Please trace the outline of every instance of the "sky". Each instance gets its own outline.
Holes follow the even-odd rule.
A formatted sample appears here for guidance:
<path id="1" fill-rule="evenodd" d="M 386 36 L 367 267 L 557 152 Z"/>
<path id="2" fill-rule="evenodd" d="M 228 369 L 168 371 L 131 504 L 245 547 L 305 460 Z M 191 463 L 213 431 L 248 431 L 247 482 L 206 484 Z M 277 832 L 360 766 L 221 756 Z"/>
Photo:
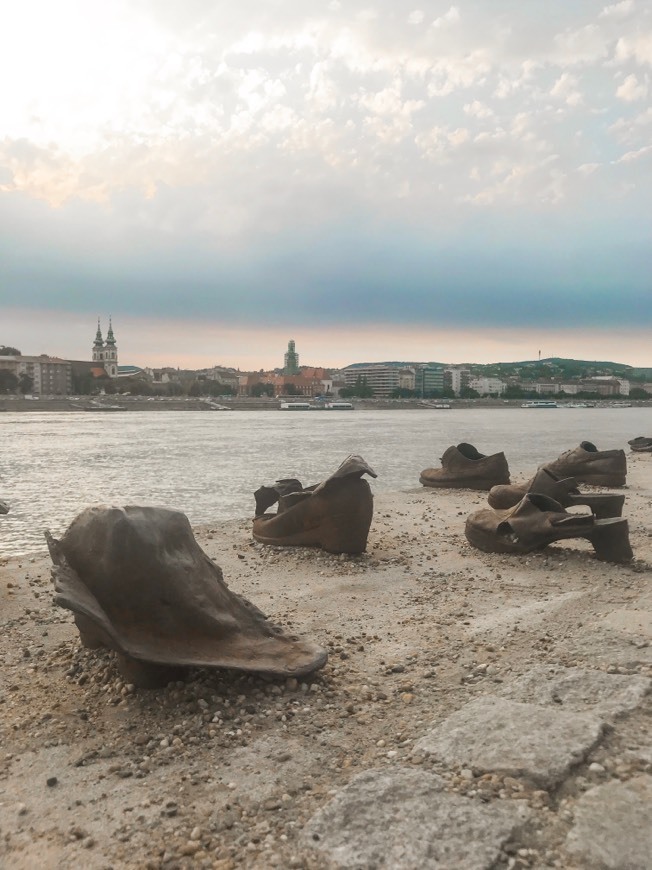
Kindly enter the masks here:
<path id="1" fill-rule="evenodd" d="M 652 365 L 652 0 L 510 0 L 404 3 L 393 0 L 111 0 L 22 0 L 4 11 L 0 40 L 0 80 L 5 82 L 0 120 L 0 344 L 72 359 L 88 359 L 99 316 L 104 334 L 111 316 L 121 363 L 196 368 L 219 364 L 254 370 L 282 365 L 288 339 L 294 339 L 302 364 L 335 367 L 363 361 L 495 362 L 558 356 Z"/>

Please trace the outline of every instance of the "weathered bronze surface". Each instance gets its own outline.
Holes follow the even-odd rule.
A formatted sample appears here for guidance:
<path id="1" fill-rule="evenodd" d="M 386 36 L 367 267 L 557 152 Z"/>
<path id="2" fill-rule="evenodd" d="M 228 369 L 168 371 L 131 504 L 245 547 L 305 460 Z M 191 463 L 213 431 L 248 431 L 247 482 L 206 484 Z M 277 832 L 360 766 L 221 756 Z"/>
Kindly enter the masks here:
<path id="1" fill-rule="evenodd" d="M 334 553 L 360 553 L 365 550 L 373 513 L 373 496 L 367 481 L 361 479 L 365 473 L 377 478 L 376 472 L 359 456 L 351 454 L 339 467 L 334 474 L 320 484 L 304 488 L 296 479 L 281 480 L 271 487 L 261 487 L 255 494 L 257 514 L 253 523 L 253 536 L 258 542 L 280 546 L 315 546 Z M 276 514 L 259 513 L 276 502 L 278 506 Z"/>
<path id="2" fill-rule="evenodd" d="M 168 668 L 195 666 L 231 668 L 280 676 L 302 676 L 324 666 L 328 653 L 317 645 L 285 637 L 252 603 L 228 590 L 221 571 L 196 543 L 186 515 L 166 508 L 135 506 L 119 507 L 97 506 L 86 509 L 74 520 L 60 541 L 45 533 L 53 563 L 52 574 L 56 603 L 73 611 L 84 644 L 91 647 L 104 646 L 119 652 L 123 669 L 141 685 L 160 684 L 170 679 Z"/>

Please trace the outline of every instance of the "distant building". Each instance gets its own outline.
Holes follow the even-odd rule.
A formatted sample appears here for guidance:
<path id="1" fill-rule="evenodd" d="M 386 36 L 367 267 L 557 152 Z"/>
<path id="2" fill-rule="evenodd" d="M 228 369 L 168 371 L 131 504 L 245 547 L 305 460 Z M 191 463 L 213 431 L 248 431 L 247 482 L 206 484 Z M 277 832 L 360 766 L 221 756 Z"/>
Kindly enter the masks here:
<path id="1" fill-rule="evenodd" d="M 92 360 L 95 365 L 104 369 L 109 377 L 114 378 L 119 377 L 118 354 L 117 346 L 112 327 L 112 323 L 110 318 L 106 341 L 103 341 L 100 324 L 100 319 L 98 318 L 97 332 L 92 347 Z"/>
<path id="2" fill-rule="evenodd" d="M 444 367 L 425 364 L 416 367 L 415 388 L 418 393 L 423 397 L 429 397 L 441 395 L 444 389 Z"/>
<path id="3" fill-rule="evenodd" d="M 398 385 L 399 389 L 413 391 L 415 390 L 416 376 L 416 372 L 414 368 L 410 367 L 404 367 L 399 369 L 398 374 Z"/>
<path id="4" fill-rule="evenodd" d="M 288 342 L 288 349 L 284 356 L 284 362 L 283 375 L 297 375 L 300 373 L 299 364 L 299 356 L 296 352 L 294 339 Z"/>
<path id="5" fill-rule="evenodd" d="M 455 396 L 459 396 L 463 388 L 468 386 L 471 378 L 471 374 L 469 368 L 459 367 L 448 367 L 444 369 L 444 387 L 452 390 Z"/>
<path id="6" fill-rule="evenodd" d="M 31 391 L 33 395 L 68 395 L 71 391 L 72 386 L 71 373 L 71 365 L 69 361 L 43 354 L 39 356 L 27 356 L 23 355 L 9 356 L 0 356 L 0 368 L 11 372 L 18 378 L 24 375 L 32 379 L 32 387 Z"/>
<path id="7" fill-rule="evenodd" d="M 371 363 L 369 364 L 355 364 L 346 367 L 342 370 L 347 388 L 355 386 L 359 378 L 373 390 L 374 398 L 388 398 L 393 391 L 399 387 L 399 373 L 402 367 L 385 363 Z"/>
<path id="8" fill-rule="evenodd" d="M 478 392 L 481 396 L 486 395 L 502 395 L 506 388 L 506 383 L 500 379 L 492 377 L 479 377 L 473 378 L 469 381 L 469 387 Z"/>

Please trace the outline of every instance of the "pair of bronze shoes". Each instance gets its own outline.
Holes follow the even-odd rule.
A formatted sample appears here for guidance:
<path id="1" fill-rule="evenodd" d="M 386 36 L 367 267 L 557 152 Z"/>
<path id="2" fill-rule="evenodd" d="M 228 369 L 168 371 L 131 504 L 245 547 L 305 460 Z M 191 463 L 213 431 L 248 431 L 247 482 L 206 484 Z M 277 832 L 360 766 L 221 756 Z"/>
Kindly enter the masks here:
<path id="1" fill-rule="evenodd" d="M 539 468 L 531 481 L 522 485 L 498 485 L 489 490 L 488 501 L 491 507 L 474 513 L 466 521 L 465 534 L 470 543 L 484 551 L 506 553 L 526 553 L 542 549 L 555 541 L 574 538 L 585 538 L 591 542 L 598 558 L 606 561 L 623 562 L 633 559 L 627 520 L 621 517 L 625 496 L 619 493 L 596 493 L 579 491 L 578 481 L 598 485 L 624 485 L 626 478 L 626 462 L 623 450 L 600 451 L 590 442 L 582 442 L 579 447 L 564 453 L 558 459 Z M 588 514 L 568 513 L 566 507 L 587 506 L 592 511 Z"/>
<path id="2" fill-rule="evenodd" d="M 273 486 L 263 486 L 255 492 L 256 516 L 253 522 L 253 538 L 260 543 L 279 546 L 319 547 L 331 553 L 359 554 L 365 551 L 373 513 L 373 496 L 368 482 L 361 477 L 366 474 L 377 478 L 376 472 L 360 456 L 350 455 L 332 475 L 320 484 L 305 487 L 295 478 L 278 480 Z M 276 513 L 265 513 L 274 504 L 278 505 Z"/>
<path id="3" fill-rule="evenodd" d="M 515 503 L 530 489 L 532 481 L 528 484 L 511 486 L 508 464 L 503 452 L 487 455 L 480 453 L 475 446 L 468 443 L 461 443 L 447 449 L 441 458 L 442 468 L 428 468 L 421 472 L 420 481 L 424 486 L 443 488 L 464 488 L 493 491 L 488 500 L 495 507 L 508 507 Z M 543 465 L 556 479 L 574 478 L 577 483 L 584 483 L 596 486 L 623 486 L 626 482 L 626 459 L 624 451 L 619 449 L 599 451 L 595 445 L 588 441 L 583 441 L 578 447 L 564 452 L 559 458 Z M 508 492 L 515 495 L 508 501 Z M 634 439 L 637 443 L 649 439 Z M 493 492 L 494 486 L 502 489 Z"/>

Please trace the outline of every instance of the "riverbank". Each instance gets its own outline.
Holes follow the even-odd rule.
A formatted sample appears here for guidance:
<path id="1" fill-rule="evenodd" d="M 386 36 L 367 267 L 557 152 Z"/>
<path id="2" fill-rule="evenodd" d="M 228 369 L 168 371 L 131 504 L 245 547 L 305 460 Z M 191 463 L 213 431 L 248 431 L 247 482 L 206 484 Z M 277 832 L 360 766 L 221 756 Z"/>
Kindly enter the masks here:
<path id="1" fill-rule="evenodd" d="M 19 412 L 35 412 L 106 413 L 118 411 L 143 412 L 188 411 L 200 412 L 280 410 L 282 402 L 301 401 L 300 397 L 294 399 L 235 397 L 221 397 L 214 399 L 153 397 L 112 395 L 96 397 L 63 397 L 47 396 L 31 399 L 13 396 L 0 397 L 0 411 Z M 495 409 L 521 408 L 527 400 L 521 399 L 506 400 L 500 399 L 456 399 L 434 400 L 408 399 L 354 399 L 350 400 L 356 410 L 437 410 L 443 413 L 447 410 L 470 408 Z M 589 410 L 597 410 L 605 408 L 652 408 L 652 400 L 639 400 L 631 402 L 617 397 L 596 402 Z M 566 402 L 559 400 L 558 409 L 565 409 L 566 403 L 570 410 L 585 410 L 582 406 L 575 407 L 570 397 Z M 524 410 L 552 410 L 542 409 L 524 408 Z"/>
<path id="2" fill-rule="evenodd" d="M 630 454 L 625 509 L 636 559 L 626 566 L 597 562 L 587 542 L 569 541 L 524 558 L 485 554 L 470 547 L 463 534 L 465 516 L 486 504 L 482 492 L 418 489 L 377 495 L 367 554 L 340 558 L 309 549 L 281 550 L 254 543 L 248 519 L 197 528 L 198 542 L 221 567 L 231 589 L 248 597 L 287 631 L 316 641 L 330 650 L 325 669 L 303 683 L 270 681 L 230 673 L 194 671 L 187 682 L 158 691 L 136 691 L 120 679 L 110 654 L 82 649 L 69 612 L 52 607 L 47 554 L 0 563 L 0 650 L 5 684 L 0 697 L 1 861 L 12 868 L 149 868 L 212 867 L 292 868 L 369 867 L 541 868 L 644 867 L 649 857 L 651 775 L 649 678 L 652 674 L 652 524 L 652 456 Z"/>

